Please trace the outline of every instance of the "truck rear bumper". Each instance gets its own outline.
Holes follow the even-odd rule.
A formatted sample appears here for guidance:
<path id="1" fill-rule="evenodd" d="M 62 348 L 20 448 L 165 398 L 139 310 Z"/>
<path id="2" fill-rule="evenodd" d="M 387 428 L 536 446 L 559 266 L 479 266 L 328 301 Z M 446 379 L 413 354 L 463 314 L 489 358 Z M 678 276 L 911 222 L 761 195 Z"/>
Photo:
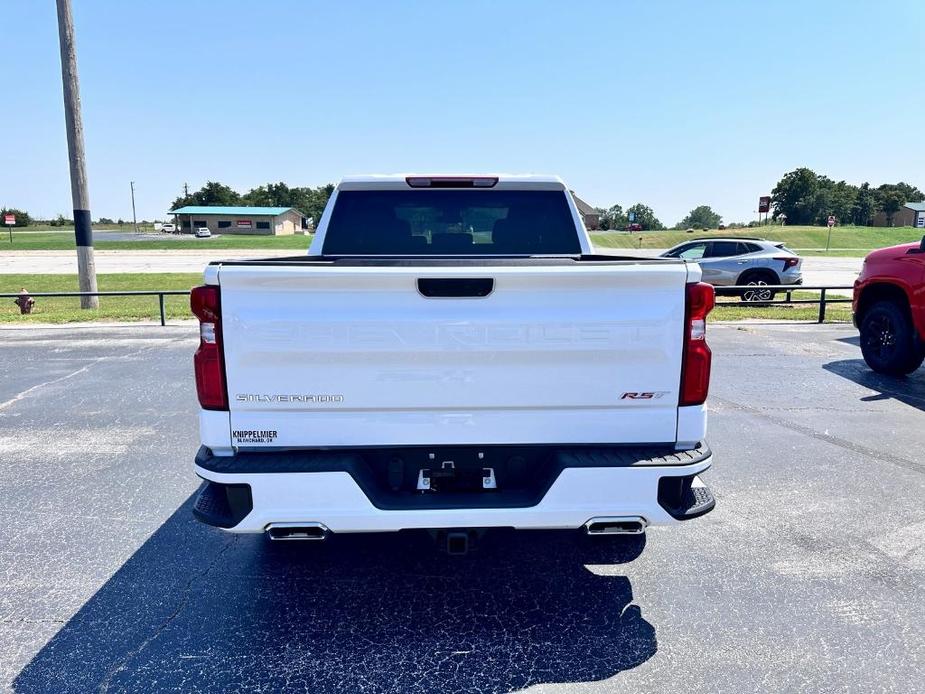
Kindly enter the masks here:
<path id="1" fill-rule="evenodd" d="M 372 490 L 373 481 L 345 456 L 328 452 L 319 453 L 320 463 L 309 453 L 275 453 L 241 454 L 232 458 L 217 458 L 204 448 L 197 457 L 196 472 L 205 481 L 193 512 L 200 521 L 240 533 L 263 533 L 272 524 L 319 525 L 334 533 L 383 532 L 416 529 L 511 527 L 517 529 L 579 529 L 594 517 L 639 517 L 648 525 L 671 524 L 708 513 L 714 506 L 713 496 L 697 475 L 711 467 L 712 453 L 703 445 L 692 451 L 654 455 L 651 448 L 573 449 L 554 452 L 555 465 L 545 471 L 551 479 L 534 493 L 493 491 L 463 494 L 420 493 L 397 496 Z"/>

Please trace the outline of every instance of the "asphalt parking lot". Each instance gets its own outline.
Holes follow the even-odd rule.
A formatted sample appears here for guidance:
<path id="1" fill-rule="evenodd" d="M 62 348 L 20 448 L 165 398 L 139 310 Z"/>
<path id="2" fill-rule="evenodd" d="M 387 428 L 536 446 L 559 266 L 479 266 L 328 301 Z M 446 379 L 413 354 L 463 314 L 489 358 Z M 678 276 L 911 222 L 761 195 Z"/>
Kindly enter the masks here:
<path id="1" fill-rule="evenodd" d="M 902 381 L 877 377 L 864 367 L 851 326 L 719 325 L 710 328 L 715 359 L 709 440 L 715 452 L 714 468 L 706 477 L 719 501 L 713 514 L 677 527 L 652 529 L 642 556 L 629 561 L 616 544 L 587 543 L 563 534 L 497 535 L 465 558 L 440 555 L 418 536 L 346 537 L 317 546 L 232 536 L 196 523 L 189 512 L 197 484 L 190 465 L 199 439 L 190 361 L 196 328 L 185 326 L 3 328 L 0 336 L 0 684 L 19 692 L 278 691 L 545 691 L 824 692 L 921 691 L 925 657 L 925 369 Z"/>

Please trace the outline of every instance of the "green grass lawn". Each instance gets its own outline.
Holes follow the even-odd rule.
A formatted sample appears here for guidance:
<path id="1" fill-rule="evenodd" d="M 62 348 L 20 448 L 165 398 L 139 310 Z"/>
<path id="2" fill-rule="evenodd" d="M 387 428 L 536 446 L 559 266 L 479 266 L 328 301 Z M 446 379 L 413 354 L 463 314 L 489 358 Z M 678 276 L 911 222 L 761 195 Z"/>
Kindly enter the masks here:
<path id="1" fill-rule="evenodd" d="M 731 321 L 748 319 L 814 321 L 818 319 L 819 304 L 808 304 L 755 306 L 743 302 L 728 306 L 717 306 L 708 317 L 713 321 Z M 825 323 L 850 322 L 852 318 L 851 303 L 833 303 L 827 304 Z M 792 294 L 792 299 L 819 299 L 820 292 L 798 291 Z M 735 303 L 738 298 L 730 296 L 718 296 L 716 301 Z M 827 295 L 827 299 L 845 299 L 850 297 Z M 775 301 L 784 300 L 784 294 L 777 294 Z"/>
<path id="2" fill-rule="evenodd" d="M 61 323 L 83 321 L 138 321 L 159 319 L 158 297 L 154 296 L 136 297 L 100 297 L 100 308 L 96 310 L 82 310 L 77 297 L 37 297 L 33 313 L 29 315 L 21 315 L 12 298 L 0 298 L 0 323 Z M 197 273 L 170 273 L 140 274 L 98 274 L 98 286 L 100 291 L 180 289 L 185 290 L 202 283 L 202 276 Z M 23 287 L 30 291 L 37 292 L 79 291 L 76 275 L 30 274 L 0 274 L 0 293 L 17 292 Z M 167 296 L 165 300 L 166 315 L 169 319 L 192 318 L 189 308 L 189 301 L 187 296 Z"/>
<path id="3" fill-rule="evenodd" d="M 0 323 L 58 323 L 92 321 L 130 321 L 157 320 L 159 316 L 157 296 L 147 297 L 100 297 L 100 308 L 96 310 L 82 310 L 78 298 L 38 297 L 32 315 L 22 316 L 11 298 L 0 299 Z M 157 274 L 104 274 L 97 276 L 100 291 L 178 289 L 186 290 L 201 283 L 203 278 L 197 273 L 161 273 Z M 717 307 L 711 314 L 711 320 L 768 319 L 779 320 L 816 320 L 818 312 L 818 305 L 805 305 L 764 307 L 742 304 L 729 307 Z M 33 292 L 78 291 L 76 276 L 44 274 L 40 275 L 0 275 L 0 293 L 17 292 L 24 287 Z M 165 298 L 166 315 L 170 319 L 191 318 L 187 296 Z M 827 322 L 851 321 L 850 304 L 833 304 L 827 307 Z M 819 292 L 794 292 L 794 298 L 816 298 Z M 718 301 L 736 301 L 735 297 L 718 297 Z"/>
<path id="4" fill-rule="evenodd" d="M 188 236 L 181 238 L 165 235 L 158 239 L 143 238 L 138 240 L 107 240 L 103 234 L 96 234 L 94 240 L 95 248 L 101 250 L 151 250 L 155 249 L 176 250 L 200 250 L 206 248 L 229 249 L 269 248 L 290 249 L 301 251 L 306 251 L 311 242 L 311 235 L 274 236 L 226 235 L 205 239 L 195 239 Z M 12 245 L 9 241 L 9 234 L 0 234 L 0 253 L 7 250 L 67 250 L 75 248 L 74 231 L 27 231 L 14 230 Z"/>
<path id="5" fill-rule="evenodd" d="M 667 248 L 692 238 L 724 236 L 749 236 L 784 242 L 788 247 L 805 255 L 824 255 L 828 231 L 827 227 L 795 226 L 791 227 L 767 226 L 751 229 L 697 231 L 690 233 L 683 231 L 619 232 L 595 232 L 590 236 L 597 246 L 611 248 Z M 863 256 L 872 249 L 921 240 L 922 230 L 909 227 L 893 228 L 844 226 L 833 229 L 829 255 Z M 810 252 L 801 249 L 815 249 Z"/>

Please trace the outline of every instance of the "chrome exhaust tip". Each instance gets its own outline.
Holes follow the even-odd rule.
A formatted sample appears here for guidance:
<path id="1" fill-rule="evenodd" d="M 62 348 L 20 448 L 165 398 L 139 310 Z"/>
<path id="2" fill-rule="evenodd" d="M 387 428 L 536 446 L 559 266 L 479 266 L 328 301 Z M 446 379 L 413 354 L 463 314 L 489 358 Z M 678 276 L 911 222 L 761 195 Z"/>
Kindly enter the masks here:
<path id="1" fill-rule="evenodd" d="M 583 526 L 587 535 L 612 535 L 616 534 L 633 535 L 643 534 L 647 526 L 647 522 L 644 518 L 637 516 L 627 516 L 625 517 L 595 517 L 586 522 Z"/>
<path id="2" fill-rule="evenodd" d="M 315 522 L 307 523 L 271 523 L 266 528 L 266 532 L 270 539 L 276 541 L 322 541 L 326 539 L 329 533 L 328 528 L 321 523 Z"/>

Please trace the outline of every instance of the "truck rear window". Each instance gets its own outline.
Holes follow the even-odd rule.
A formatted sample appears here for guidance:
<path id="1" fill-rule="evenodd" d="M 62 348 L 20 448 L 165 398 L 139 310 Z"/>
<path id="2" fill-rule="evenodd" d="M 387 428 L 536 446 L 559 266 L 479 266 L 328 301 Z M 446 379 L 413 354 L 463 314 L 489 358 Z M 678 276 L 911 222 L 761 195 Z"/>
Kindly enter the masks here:
<path id="1" fill-rule="evenodd" d="M 424 190 L 346 191 L 338 192 L 322 251 L 323 255 L 572 255 L 581 253 L 580 244 L 564 191 L 451 190 L 428 189 Z"/>

